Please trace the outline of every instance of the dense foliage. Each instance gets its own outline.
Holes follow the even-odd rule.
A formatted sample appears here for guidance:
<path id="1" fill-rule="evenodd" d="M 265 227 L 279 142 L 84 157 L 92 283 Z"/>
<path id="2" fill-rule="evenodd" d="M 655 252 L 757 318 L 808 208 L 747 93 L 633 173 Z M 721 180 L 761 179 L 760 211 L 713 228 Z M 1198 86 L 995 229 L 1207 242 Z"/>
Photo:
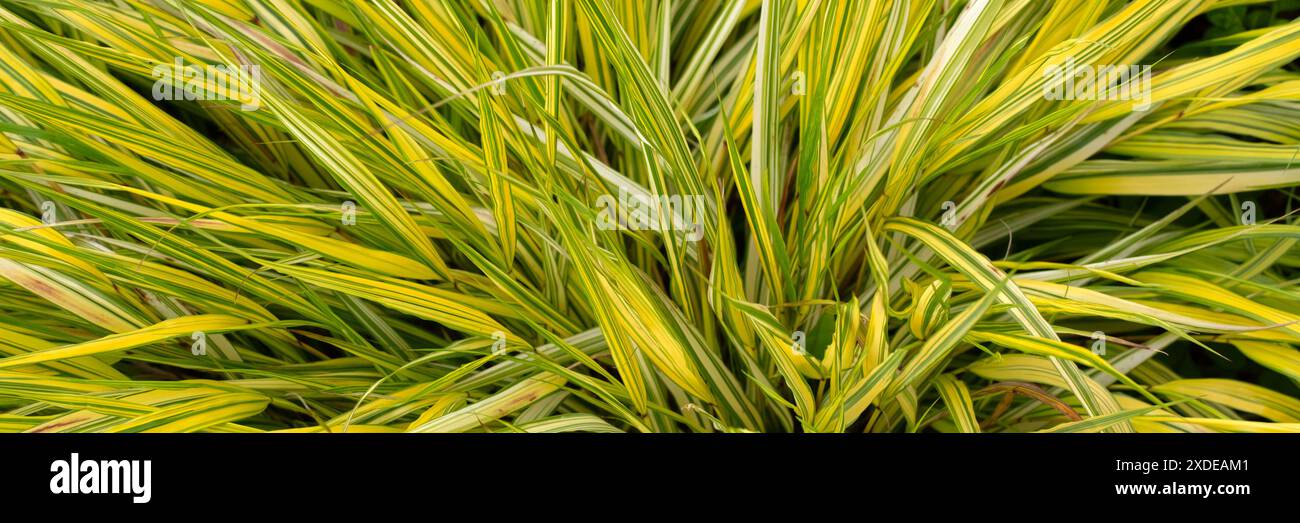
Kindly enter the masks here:
<path id="1" fill-rule="evenodd" d="M 496 431 L 868 431 L 1294 431 L 1300 428 L 1300 228 L 1291 212 L 1300 178 L 1300 25 L 1296 3 L 1240 0 L 0 0 L 0 431 Z"/>

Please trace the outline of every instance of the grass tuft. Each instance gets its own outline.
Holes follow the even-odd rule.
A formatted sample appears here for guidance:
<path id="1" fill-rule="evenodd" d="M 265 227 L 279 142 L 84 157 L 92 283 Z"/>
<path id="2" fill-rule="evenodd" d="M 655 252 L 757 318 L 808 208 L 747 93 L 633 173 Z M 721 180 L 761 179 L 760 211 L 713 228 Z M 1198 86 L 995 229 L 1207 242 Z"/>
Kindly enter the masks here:
<path id="1" fill-rule="evenodd" d="M 1018 0 L 436 0 L 0 0 L 0 431 L 29 432 L 713 432 L 1295 431 L 1300 425 L 1300 226 L 1293 212 L 1300 179 L 1300 5 L 1293 1 L 1167 0 L 1038 2 Z"/>

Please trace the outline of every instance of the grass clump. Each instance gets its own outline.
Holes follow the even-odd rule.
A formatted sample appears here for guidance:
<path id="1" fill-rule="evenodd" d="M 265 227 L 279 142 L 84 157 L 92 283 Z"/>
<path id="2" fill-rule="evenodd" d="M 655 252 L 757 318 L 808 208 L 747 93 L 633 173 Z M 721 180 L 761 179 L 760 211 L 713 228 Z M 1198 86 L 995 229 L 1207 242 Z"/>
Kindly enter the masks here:
<path id="1" fill-rule="evenodd" d="M 946 431 L 1293 431 L 1300 428 L 1300 229 L 1291 213 L 1300 147 L 1300 28 L 1294 3 L 1229 0 L 1038 1 L 622 0 L 64 0 L 0 2 L 0 431 L 421 432 Z"/>

